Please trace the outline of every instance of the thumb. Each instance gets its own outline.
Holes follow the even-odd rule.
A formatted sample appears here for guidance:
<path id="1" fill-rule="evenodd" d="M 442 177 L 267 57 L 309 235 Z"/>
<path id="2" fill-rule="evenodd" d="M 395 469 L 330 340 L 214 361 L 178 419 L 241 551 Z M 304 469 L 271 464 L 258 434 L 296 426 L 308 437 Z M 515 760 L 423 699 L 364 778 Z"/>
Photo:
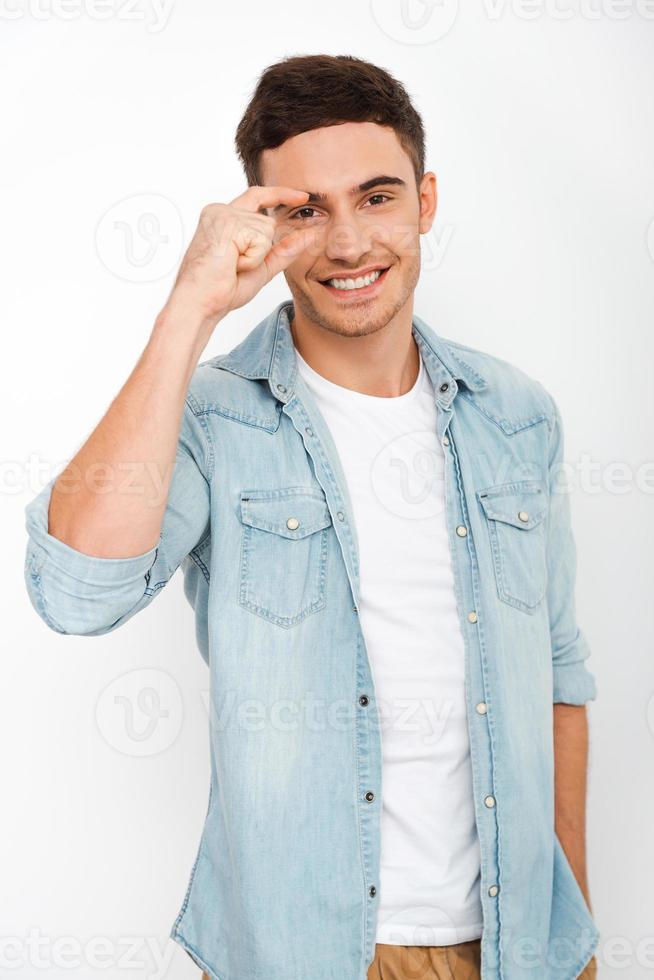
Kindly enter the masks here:
<path id="1" fill-rule="evenodd" d="M 272 247 L 265 259 L 270 278 L 286 268 L 304 251 L 309 248 L 315 241 L 316 235 L 314 229 L 299 229 L 288 233 Z"/>

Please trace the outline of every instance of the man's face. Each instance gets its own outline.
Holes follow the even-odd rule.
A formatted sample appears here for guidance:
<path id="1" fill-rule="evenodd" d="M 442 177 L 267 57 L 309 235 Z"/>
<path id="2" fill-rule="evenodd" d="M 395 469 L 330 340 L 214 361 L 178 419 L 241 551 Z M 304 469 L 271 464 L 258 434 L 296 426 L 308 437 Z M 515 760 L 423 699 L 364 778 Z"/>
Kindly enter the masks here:
<path id="1" fill-rule="evenodd" d="M 420 273 L 420 236 L 432 226 L 436 204 L 436 185 L 434 173 L 426 173 L 418 190 L 411 161 L 392 129 L 369 122 L 341 124 L 308 131 L 291 138 L 273 150 L 264 150 L 261 159 L 262 184 L 292 187 L 315 194 L 305 205 L 293 208 L 283 205 L 268 212 L 276 218 L 278 226 L 277 240 L 296 228 L 311 229 L 311 244 L 284 272 L 296 309 L 313 322 L 339 335 L 354 336 L 372 333 L 384 327 L 411 299 Z"/>

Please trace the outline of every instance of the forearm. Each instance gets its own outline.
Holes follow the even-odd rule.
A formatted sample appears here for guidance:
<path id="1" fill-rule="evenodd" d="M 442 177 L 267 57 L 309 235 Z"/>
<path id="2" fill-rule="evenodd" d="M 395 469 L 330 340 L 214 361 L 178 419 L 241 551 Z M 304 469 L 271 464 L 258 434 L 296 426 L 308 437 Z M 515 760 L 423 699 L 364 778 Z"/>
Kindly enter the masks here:
<path id="1" fill-rule="evenodd" d="M 555 830 L 589 907 L 591 909 L 587 879 L 585 831 L 588 751 L 588 725 L 586 706 L 554 703 L 555 812 Z"/>
<path id="2" fill-rule="evenodd" d="M 159 314 L 148 342 L 131 374 L 99 423 L 54 484 L 49 509 L 49 532 L 78 551 L 101 557 L 128 557 L 141 554 L 155 546 L 158 541 L 174 466 L 184 402 L 193 371 L 215 324 L 205 321 L 173 298 Z"/>

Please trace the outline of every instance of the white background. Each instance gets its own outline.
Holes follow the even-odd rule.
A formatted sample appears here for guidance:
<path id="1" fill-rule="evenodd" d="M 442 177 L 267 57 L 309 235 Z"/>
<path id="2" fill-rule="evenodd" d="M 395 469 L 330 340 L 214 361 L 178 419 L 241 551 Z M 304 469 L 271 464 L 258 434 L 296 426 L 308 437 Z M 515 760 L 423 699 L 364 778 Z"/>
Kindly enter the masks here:
<path id="1" fill-rule="evenodd" d="M 4 978 L 200 977 L 188 955 L 167 937 L 183 898 L 205 815 L 208 791 L 207 670 L 195 647 L 192 616 L 178 575 L 150 607 L 113 634 L 94 638 L 57 636 L 34 613 L 23 585 L 24 508 L 49 477 L 73 455 L 101 417 L 141 353 L 203 203 L 232 199 L 245 185 L 233 148 L 234 131 L 261 70 L 286 54 L 353 53 L 386 67 L 406 84 L 428 132 L 428 167 L 438 174 L 440 200 L 435 229 L 424 243 L 426 260 L 414 307 L 439 333 L 507 358 L 544 383 L 560 403 L 566 426 L 566 457 L 574 471 L 573 517 L 578 549 L 577 613 L 591 645 L 599 698 L 589 705 L 591 736 L 588 825 L 589 876 L 594 915 L 600 930 L 600 978 L 654 976 L 653 840 L 654 671 L 652 666 L 653 432 L 652 392 L 654 269 L 654 4 L 580 0 L 521 4 L 475 0 L 460 10 L 449 0 L 433 6 L 398 2 L 306 4 L 168 2 L 163 9 L 137 2 L 1 0 L 2 155 L 0 159 L 2 234 L 2 487 L 3 597 L 0 711 L 3 787 L 0 842 L 1 934 L 14 940 L 0 973 Z M 231 348 L 289 292 L 282 277 L 220 325 L 202 359 Z M 160 690 L 163 719 L 137 693 L 148 686 Z M 150 212 L 159 223 L 156 238 L 138 219 Z"/>

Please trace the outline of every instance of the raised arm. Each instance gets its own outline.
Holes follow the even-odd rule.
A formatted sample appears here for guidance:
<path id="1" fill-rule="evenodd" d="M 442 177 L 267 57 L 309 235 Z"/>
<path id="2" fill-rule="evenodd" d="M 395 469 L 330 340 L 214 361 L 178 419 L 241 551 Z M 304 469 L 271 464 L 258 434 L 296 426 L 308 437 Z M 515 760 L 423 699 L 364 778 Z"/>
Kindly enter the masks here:
<path id="1" fill-rule="evenodd" d="M 198 226 L 182 262 L 175 284 L 138 362 L 101 420 L 62 473 L 52 480 L 26 508 L 26 524 L 29 536 L 25 565 L 26 584 L 32 603 L 46 623 L 58 632 L 94 635 L 113 629 L 149 602 L 208 529 L 210 507 L 206 436 L 188 389 L 198 360 L 218 322 L 233 309 L 245 304 L 308 244 L 306 232 L 294 232 L 276 243 L 276 221 L 261 211 L 280 202 L 304 204 L 307 192 L 277 187 L 252 187 L 229 204 L 212 204 L 203 209 Z"/>

